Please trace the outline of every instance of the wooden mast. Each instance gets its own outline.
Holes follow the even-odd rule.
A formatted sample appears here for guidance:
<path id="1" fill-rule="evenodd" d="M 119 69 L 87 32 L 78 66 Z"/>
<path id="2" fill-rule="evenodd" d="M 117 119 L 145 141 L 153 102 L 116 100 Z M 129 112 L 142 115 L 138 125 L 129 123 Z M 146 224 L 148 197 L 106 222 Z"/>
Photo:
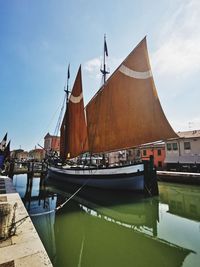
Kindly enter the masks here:
<path id="1" fill-rule="evenodd" d="M 65 94 L 66 92 L 66 107 L 67 109 L 67 104 L 69 100 L 69 95 L 70 91 L 69 90 L 69 86 L 70 72 L 70 63 L 68 66 L 67 81 L 67 89 L 64 88 Z"/>
<path id="2" fill-rule="evenodd" d="M 66 120 L 66 115 L 67 109 L 69 98 L 69 92 L 70 94 L 69 87 L 70 71 L 70 64 L 68 65 L 67 78 L 67 89 L 65 85 L 64 87 L 64 90 L 66 94 L 66 99 L 65 112 L 62 123 L 61 128 L 60 146 L 60 155 L 63 161 L 66 160 L 66 147 L 67 143 L 66 138 L 66 127 L 67 129 Z"/>

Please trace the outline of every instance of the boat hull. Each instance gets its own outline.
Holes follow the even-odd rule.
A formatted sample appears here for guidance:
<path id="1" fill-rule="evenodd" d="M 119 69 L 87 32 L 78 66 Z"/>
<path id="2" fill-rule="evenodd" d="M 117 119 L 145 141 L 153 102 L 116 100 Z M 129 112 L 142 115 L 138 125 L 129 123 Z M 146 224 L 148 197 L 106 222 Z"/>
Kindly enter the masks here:
<path id="1" fill-rule="evenodd" d="M 124 190 L 134 191 L 135 190 L 144 190 L 144 164 L 138 164 L 134 165 L 115 167 L 110 168 L 94 169 L 76 169 L 70 168 L 66 169 L 53 167 L 48 167 L 48 178 L 58 180 L 68 183 L 80 185 L 84 184 L 88 186 L 93 187 L 105 189 Z"/>

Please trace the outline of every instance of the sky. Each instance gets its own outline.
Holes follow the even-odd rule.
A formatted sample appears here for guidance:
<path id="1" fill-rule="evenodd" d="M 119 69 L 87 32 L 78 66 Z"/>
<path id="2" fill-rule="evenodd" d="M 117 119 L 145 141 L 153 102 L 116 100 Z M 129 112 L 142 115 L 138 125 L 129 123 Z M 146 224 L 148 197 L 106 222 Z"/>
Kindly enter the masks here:
<path id="1" fill-rule="evenodd" d="M 84 97 L 85 105 L 100 87 L 102 80 L 99 70 L 101 65 L 103 53 L 103 38 L 106 33 L 108 52 L 108 65 L 111 73 L 141 40 L 146 36 L 150 61 L 155 82 L 161 104 L 167 118 L 175 131 L 182 131 L 200 129 L 200 31 L 200 0 L 122 0 L 33 0 L 0 0 L 0 140 L 8 131 L 8 139 L 11 139 L 11 149 L 19 149 L 30 150 L 39 144 L 43 146 L 44 142 L 44 137 L 47 133 L 54 134 L 64 98 L 64 86 L 66 82 L 68 65 L 70 62 L 70 87 L 72 87 L 80 63 L 82 70 Z"/>

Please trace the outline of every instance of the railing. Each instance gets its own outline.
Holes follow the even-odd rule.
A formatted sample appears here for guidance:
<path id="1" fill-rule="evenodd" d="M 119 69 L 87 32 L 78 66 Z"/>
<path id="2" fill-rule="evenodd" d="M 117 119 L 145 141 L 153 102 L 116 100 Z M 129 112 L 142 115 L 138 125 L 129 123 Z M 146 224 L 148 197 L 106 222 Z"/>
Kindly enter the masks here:
<path id="1" fill-rule="evenodd" d="M 39 174 L 48 172 L 47 171 L 47 163 L 45 162 L 11 162 L 10 167 L 10 171 L 14 174 L 34 173 L 38 173 Z"/>

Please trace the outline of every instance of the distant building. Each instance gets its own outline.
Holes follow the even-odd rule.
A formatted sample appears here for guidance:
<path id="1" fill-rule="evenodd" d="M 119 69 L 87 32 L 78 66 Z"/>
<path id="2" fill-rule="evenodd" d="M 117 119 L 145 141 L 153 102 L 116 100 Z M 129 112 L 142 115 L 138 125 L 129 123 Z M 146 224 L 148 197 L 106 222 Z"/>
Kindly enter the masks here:
<path id="1" fill-rule="evenodd" d="M 55 136 L 51 135 L 48 133 L 47 134 L 44 138 L 44 147 L 45 151 L 50 152 L 52 151 L 57 153 L 58 154 L 59 154 L 60 148 L 60 138 L 59 136 Z"/>
<path id="2" fill-rule="evenodd" d="M 125 150 L 120 150 L 122 151 L 118 151 L 107 153 L 106 157 L 108 158 L 109 165 L 113 165 L 118 164 L 122 165 L 127 162 L 127 151 Z"/>
<path id="3" fill-rule="evenodd" d="M 29 157 L 29 152 L 25 151 L 22 149 L 19 149 L 11 151 L 11 158 L 14 159 L 21 161 L 26 161 Z"/>
<path id="4" fill-rule="evenodd" d="M 179 137 L 168 140 L 167 141 L 165 145 L 166 145 L 166 156 L 165 161 L 167 169 L 168 170 L 192 171 L 196 171 L 200 172 L 200 130 L 194 130 L 192 131 L 177 132 L 178 136 Z"/>
<path id="5" fill-rule="evenodd" d="M 42 161 L 44 159 L 45 155 L 44 149 L 36 148 L 30 151 L 29 152 L 29 159 L 31 160 L 38 161 Z"/>
<path id="6" fill-rule="evenodd" d="M 135 156 L 136 154 L 138 158 L 139 156 L 142 160 L 149 159 L 150 156 L 152 155 L 154 158 L 154 164 L 158 170 L 159 170 L 163 169 L 164 165 L 165 155 L 166 157 L 165 150 L 165 143 L 161 141 L 157 141 L 159 142 L 155 142 L 146 144 L 140 146 L 135 149 L 136 151 Z"/>
<path id="7" fill-rule="evenodd" d="M 120 151 L 114 152 L 112 152 L 108 154 L 109 160 L 109 164 L 113 165 L 114 164 L 123 164 L 141 161 L 142 160 L 149 159 L 150 155 L 154 155 L 154 165 L 155 165 L 157 169 L 163 169 L 164 165 L 165 153 L 165 143 L 160 141 L 158 142 L 150 143 L 141 145 L 135 148 Z"/>
<path id="8" fill-rule="evenodd" d="M 27 161 L 29 157 L 29 152 L 27 151 L 22 151 L 24 152 L 20 152 L 17 154 L 17 158 L 21 161 Z"/>

